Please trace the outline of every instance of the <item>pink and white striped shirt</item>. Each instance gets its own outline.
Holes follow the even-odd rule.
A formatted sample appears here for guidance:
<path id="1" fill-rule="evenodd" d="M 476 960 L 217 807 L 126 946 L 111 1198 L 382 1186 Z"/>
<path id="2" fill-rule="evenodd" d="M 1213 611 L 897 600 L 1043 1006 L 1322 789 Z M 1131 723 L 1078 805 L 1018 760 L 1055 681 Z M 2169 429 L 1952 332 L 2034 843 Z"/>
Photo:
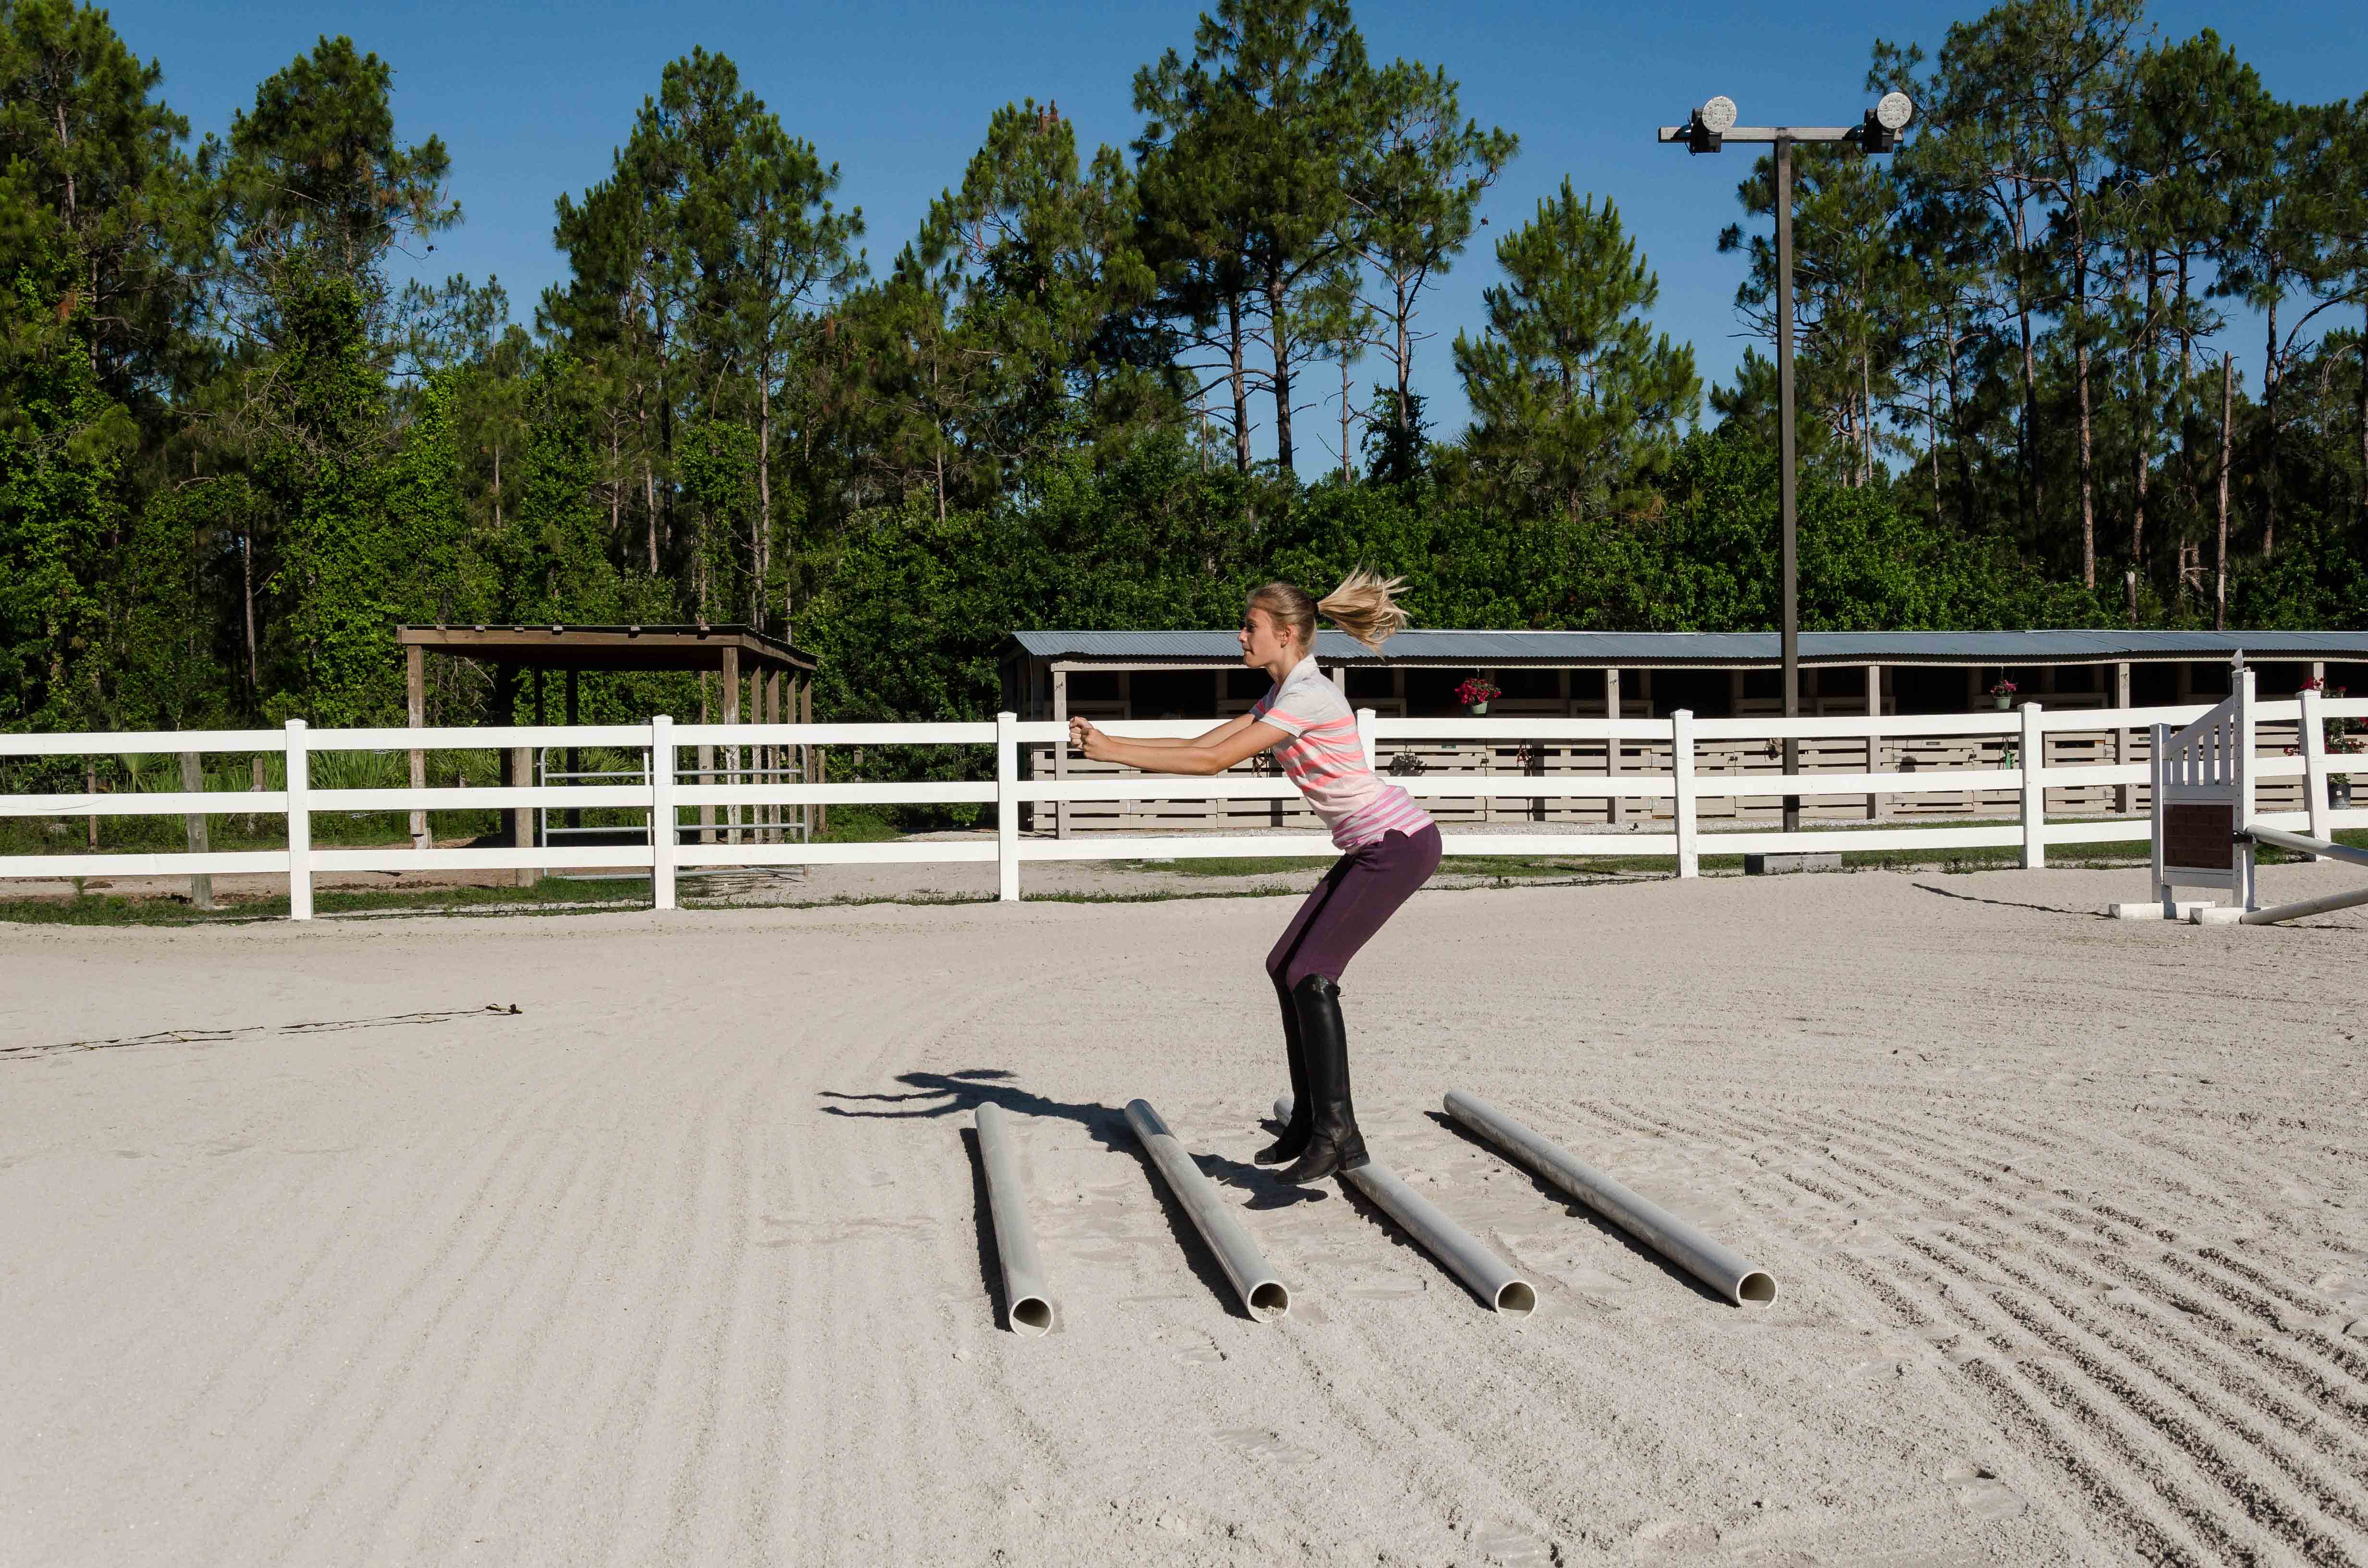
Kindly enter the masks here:
<path id="1" fill-rule="evenodd" d="M 1310 654 L 1252 707 L 1250 718 L 1286 732 L 1291 738 L 1271 748 L 1285 773 L 1331 831 L 1335 846 L 1346 852 L 1378 841 L 1392 830 L 1413 835 L 1433 822 L 1402 788 L 1383 780 L 1367 763 L 1353 710 L 1338 687 L 1322 674 Z"/>

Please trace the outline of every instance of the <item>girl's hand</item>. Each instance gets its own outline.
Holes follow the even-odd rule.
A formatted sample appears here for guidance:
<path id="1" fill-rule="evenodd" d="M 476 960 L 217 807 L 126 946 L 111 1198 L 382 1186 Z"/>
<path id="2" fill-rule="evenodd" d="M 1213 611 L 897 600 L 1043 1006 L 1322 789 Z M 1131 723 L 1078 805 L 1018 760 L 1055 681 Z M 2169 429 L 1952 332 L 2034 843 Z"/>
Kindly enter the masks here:
<path id="1" fill-rule="evenodd" d="M 1092 740 L 1100 737 L 1100 733 L 1087 718 L 1073 716 L 1068 720 L 1070 743 L 1091 755 L 1088 749 Z"/>

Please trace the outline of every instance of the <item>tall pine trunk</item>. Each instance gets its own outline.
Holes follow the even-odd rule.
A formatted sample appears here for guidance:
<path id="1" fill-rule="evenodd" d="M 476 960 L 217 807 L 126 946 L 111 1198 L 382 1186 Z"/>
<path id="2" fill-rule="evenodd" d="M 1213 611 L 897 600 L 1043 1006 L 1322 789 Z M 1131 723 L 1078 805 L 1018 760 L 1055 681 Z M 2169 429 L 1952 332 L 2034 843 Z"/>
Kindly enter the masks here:
<path id="1" fill-rule="evenodd" d="M 2072 194 L 2074 276 L 2072 324 L 2075 337 L 2076 387 L 2078 409 L 2078 480 L 2079 491 L 2083 586 L 2093 591 L 2096 586 L 2096 558 L 2093 492 L 2093 435 L 2089 378 L 2089 350 L 2087 309 L 2088 261 L 2078 186 L 2076 178 Z"/>
<path id="2" fill-rule="evenodd" d="M 1234 417 L 1235 455 L 1237 471 L 1246 476 L 1251 470 L 1248 403 L 1245 362 L 1241 301 L 1237 294 L 1227 301 L 1229 352 L 1229 381 Z"/>
<path id="3" fill-rule="evenodd" d="M 2263 404 L 2265 423 L 2262 471 L 2264 520 L 2261 552 L 2265 560 L 2274 555 L 2279 498 L 2279 401 L 2282 380 L 2279 370 L 2277 324 L 2277 291 L 2271 292 L 2267 311 L 2267 340 L 2265 351 Z"/>
<path id="4" fill-rule="evenodd" d="M 1292 386 L 1287 308 L 1280 268 L 1269 264 L 1265 290 L 1274 365 L 1273 386 L 1277 424 L 1277 459 L 1280 471 L 1286 475 L 1295 474 L 1292 422 Z"/>

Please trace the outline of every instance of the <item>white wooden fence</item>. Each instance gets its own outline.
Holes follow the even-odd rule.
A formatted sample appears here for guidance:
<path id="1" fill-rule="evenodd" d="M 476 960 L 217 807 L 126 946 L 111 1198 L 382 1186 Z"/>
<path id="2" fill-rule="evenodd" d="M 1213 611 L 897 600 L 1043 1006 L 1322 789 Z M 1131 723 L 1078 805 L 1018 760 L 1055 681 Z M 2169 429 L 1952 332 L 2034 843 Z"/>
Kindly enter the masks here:
<path id="1" fill-rule="evenodd" d="M 284 873 L 294 919 L 312 917 L 313 877 L 331 872 L 524 869 L 648 872 L 658 908 L 675 907 L 677 872 L 712 867 L 995 861 L 1002 900 L 1020 897 L 1020 866 L 1030 861 L 1325 855 L 1332 846 L 1322 833 L 1202 833 L 1058 838 L 1020 834 L 1021 807 L 1066 801 L 1296 799 L 1284 778 L 1131 774 L 1062 780 L 1019 778 L 1021 748 L 1064 743 L 1065 728 L 1002 713 L 992 723 L 678 725 L 662 715 L 645 725 L 314 731 L 293 720 L 281 731 L 0 735 L 0 757 L 212 753 L 285 756 L 284 790 L 0 795 L 0 817 L 285 814 L 288 847 L 248 852 L 0 855 L 0 879 Z M 2047 766 L 2050 732 L 2185 723 L 2209 710 L 2206 705 L 2050 713 L 2035 702 L 2012 712 L 1788 719 L 1763 717 L 1401 719 L 1358 715 L 1369 759 L 1380 740 L 1596 744 L 1636 740 L 1668 746 L 1668 770 L 1611 775 L 1415 775 L 1393 779 L 1417 798 L 1561 799 L 1600 797 L 1655 802 L 1648 831 L 1542 834 L 1452 832 L 1449 852 L 1468 856 L 1674 857 L 1679 877 L 1696 876 L 1706 844 L 1713 854 L 2020 846 L 2022 866 L 2044 867 L 2049 846 L 2149 841 L 2148 818 L 2048 823 L 2046 791 L 2149 784 L 2146 763 Z M 316 813 L 539 808 L 622 809 L 681 825 L 645 843 L 529 847 L 313 847 Z M 313 789 L 309 758 L 321 752 L 475 751 L 564 745 L 640 751 L 651 761 L 644 781 L 617 785 Z M 956 803 L 993 806 L 996 837 L 863 843 L 682 842 L 681 812 L 704 807 Z M 995 780 L 827 783 L 678 781 L 680 747 L 993 745 Z M 1713 773 L 1695 768 L 1695 746 L 1705 740 L 1863 738 L 2004 737 L 2015 743 L 2014 767 L 1896 772 Z M 1799 795 L 1803 801 L 2001 790 L 2020 793 L 2020 820 L 1956 826 L 1701 832 L 1703 801 Z M 2368 756 L 2328 753 L 2315 741 L 2325 718 L 2368 718 L 2368 699 L 2327 699 L 2314 693 L 2256 706 L 2262 722 L 2294 722 L 2311 744 L 2257 761 L 2257 778 L 2300 778 L 2317 811 L 2267 814 L 2264 824 L 2323 831 L 2368 824 L 2368 809 L 2326 812 L 2327 778 L 2368 772 Z M 1107 722 L 1114 736 L 1187 737 L 1206 730 L 1206 721 Z"/>

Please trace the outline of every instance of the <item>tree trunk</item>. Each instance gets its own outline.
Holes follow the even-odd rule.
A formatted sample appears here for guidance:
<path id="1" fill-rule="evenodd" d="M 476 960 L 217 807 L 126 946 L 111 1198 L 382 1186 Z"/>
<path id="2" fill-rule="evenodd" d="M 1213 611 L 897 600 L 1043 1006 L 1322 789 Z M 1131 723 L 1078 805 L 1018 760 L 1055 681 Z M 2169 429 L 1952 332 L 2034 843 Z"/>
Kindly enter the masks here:
<path id="1" fill-rule="evenodd" d="M 1350 404 L 1351 384 L 1349 364 L 1344 351 L 1340 363 L 1340 415 L 1341 435 L 1340 454 L 1341 476 L 1344 484 L 1351 483 L 1354 477 L 1349 450 L 1352 418 Z"/>
<path id="2" fill-rule="evenodd" d="M 2221 447 L 2218 484 L 2218 537 L 2215 575 L 2215 631 L 2226 630 L 2226 573 L 2229 524 L 2229 483 L 2232 456 L 2233 386 L 2233 360 L 2224 354 L 2224 390 L 2221 428 Z"/>
<path id="3" fill-rule="evenodd" d="M 2026 238 L 2021 215 L 2023 193 L 2020 182 L 2015 182 L 2016 213 L 2012 228 L 2015 260 L 2015 290 L 2021 353 L 2022 415 L 2018 441 L 2025 528 L 2035 534 L 2044 505 L 2044 492 L 2039 479 L 2035 447 L 2038 436 L 2032 309 L 2028 295 Z"/>
<path id="4" fill-rule="evenodd" d="M 2266 426 L 2263 447 L 2262 476 L 2264 521 L 2261 552 L 2265 560 L 2273 556 L 2278 516 L 2279 484 L 2278 462 L 2279 431 L 2278 411 L 2280 386 L 2277 323 L 2277 292 L 2271 291 L 2267 309 L 2267 341 L 2265 352 L 2263 405 Z"/>
<path id="5" fill-rule="evenodd" d="M 2154 256 L 2147 254 L 2146 324 L 2138 341 L 2140 394 L 2136 413 L 2136 460 L 2128 588 L 2128 617 L 2133 629 L 2139 623 L 2139 581 L 2145 570 L 2145 537 L 2155 413 L 2153 376 L 2154 327 L 2158 296 Z"/>
<path id="6" fill-rule="evenodd" d="M 1237 472 L 1247 475 L 1251 466 L 1248 404 L 1244 354 L 1244 337 L 1240 300 L 1237 296 L 1227 301 L 1229 351 L 1229 379 L 1234 414 L 1234 435 Z"/>
<path id="7" fill-rule="evenodd" d="M 1292 422 L 1292 379 L 1286 305 L 1280 271 L 1270 265 L 1265 290 L 1274 364 L 1273 387 L 1277 423 L 1277 460 L 1280 472 L 1286 475 L 1295 474 Z"/>
<path id="8" fill-rule="evenodd" d="M 241 554 L 245 629 L 251 702 L 259 706 L 259 664 L 257 652 L 251 531 L 241 535 Z"/>
<path id="9" fill-rule="evenodd" d="M 1409 297 L 1407 275 L 1402 268 L 1394 278 L 1396 303 L 1394 320 L 1395 341 L 1395 402 L 1398 436 L 1402 446 L 1407 443 L 1411 426 L 1410 364 L 1412 350 L 1410 325 L 1413 306 Z"/>
<path id="10" fill-rule="evenodd" d="M 766 585 L 769 568 L 770 524 L 769 459 L 770 439 L 770 348 L 768 345 L 760 370 L 759 457 L 758 476 L 759 511 L 752 550 L 755 581 L 752 586 L 753 619 L 755 630 L 761 634 L 765 629 Z"/>
<path id="11" fill-rule="evenodd" d="M 2079 578 L 2082 587 L 2096 587 L 2096 463 L 2089 406 L 2089 312 L 2084 305 L 2079 313 L 2079 337 L 2072 347 L 2072 376 L 2079 384 Z M 2081 281 L 2076 286 L 2085 290 L 2089 267 L 2074 267 Z"/>
<path id="12" fill-rule="evenodd" d="M 2361 369 L 2357 403 L 2360 426 L 2362 468 L 2361 472 L 2360 518 L 2362 528 L 2368 530 L 2368 310 L 2363 310 L 2363 329 L 2360 345 Z"/>

